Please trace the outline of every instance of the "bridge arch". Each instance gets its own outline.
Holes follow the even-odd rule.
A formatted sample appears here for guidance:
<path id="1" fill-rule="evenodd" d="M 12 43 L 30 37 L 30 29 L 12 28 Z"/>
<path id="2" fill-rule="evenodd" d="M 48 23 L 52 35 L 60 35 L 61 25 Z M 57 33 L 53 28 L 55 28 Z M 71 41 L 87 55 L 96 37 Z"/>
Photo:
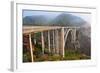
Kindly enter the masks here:
<path id="1" fill-rule="evenodd" d="M 65 45 L 69 34 L 70 32 L 71 34 L 71 40 L 74 40 L 72 39 L 73 35 L 72 33 L 74 33 L 74 30 L 73 32 L 74 29 L 68 29 L 65 35 L 64 40 L 65 40 L 64 43 L 64 47 L 65 49 Z M 74 35 L 74 37 L 75 37 L 75 36 Z"/>

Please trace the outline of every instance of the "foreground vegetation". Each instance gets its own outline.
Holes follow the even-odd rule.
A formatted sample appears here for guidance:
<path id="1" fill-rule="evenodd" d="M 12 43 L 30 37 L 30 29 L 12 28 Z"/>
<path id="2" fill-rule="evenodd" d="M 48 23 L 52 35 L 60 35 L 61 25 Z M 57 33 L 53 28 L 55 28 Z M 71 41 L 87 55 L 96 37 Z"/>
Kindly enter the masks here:
<path id="1" fill-rule="evenodd" d="M 84 54 L 80 54 L 79 52 L 75 51 L 66 51 L 65 53 L 65 57 L 60 56 L 62 55 L 54 54 L 44 54 L 38 57 L 35 55 L 34 56 L 34 61 L 37 61 L 35 62 L 40 61 L 55 61 L 68 60 L 77 60 L 86 59 L 90 59 L 90 57 L 89 57 Z"/>
<path id="2" fill-rule="evenodd" d="M 34 60 L 35 62 L 48 61 L 58 61 L 71 60 L 77 60 L 90 59 L 90 56 L 88 56 L 77 51 L 73 50 L 66 50 L 65 53 L 65 57 L 63 57 L 60 55 L 52 53 L 49 53 L 46 49 L 43 55 L 41 51 L 41 49 L 37 48 L 36 48 L 34 52 Z M 23 62 L 31 62 L 31 60 L 30 53 L 28 52 L 24 54 L 23 57 Z"/>

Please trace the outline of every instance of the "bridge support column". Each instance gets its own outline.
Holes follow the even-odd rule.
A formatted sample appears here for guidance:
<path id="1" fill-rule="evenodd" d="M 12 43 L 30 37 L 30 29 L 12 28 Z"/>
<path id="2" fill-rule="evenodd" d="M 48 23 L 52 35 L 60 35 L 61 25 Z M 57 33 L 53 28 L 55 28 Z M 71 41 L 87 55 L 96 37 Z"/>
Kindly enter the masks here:
<path id="1" fill-rule="evenodd" d="M 76 40 L 76 29 L 74 27 L 74 35 L 73 33 L 74 39 L 74 43 Z"/>
<path id="2" fill-rule="evenodd" d="M 48 44 L 49 54 L 51 52 L 50 45 L 50 32 L 48 30 Z"/>
<path id="3" fill-rule="evenodd" d="M 33 49 L 32 45 L 31 34 L 29 34 L 29 41 L 30 47 L 31 59 L 32 63 L 34 61 L 33 56 Z"/>
<path id="4" fill-rule="evenodd" d="M 76 39 L 76 29 L 75 28 L 73 29 L 72 30 L 71 34 L 72 38 L 71 42 L 74 43 L 75 43 Z"/>
<path id="5" fill-rule="evenodd" d="M 42 52 L 44 55 L 44 45 L 45 47 L 44 43 L 44 39 L 43 32 L 41 32 L 41 36 L 42 48 Z"/>
<path id="6" fill-rule="evenodd" d="M 59 54 L 59 43 L 58 39 L 59 41 L 58 34 L 58 30 L 59 29 L 55 30 L 55 39 L 56 49 L 56 53 Z"/>
<path id="7" fill-rule="evenodd" d="M 61 28 L 61 53 L 63 57 L 65 56 L 64 45 L 64 28 Z"/>
<path id="8" fill-rule="evenodd" d="M 54 30 L 52 31 L 53 35 L 53 52 L 55 55 L 55 37 Z"/>

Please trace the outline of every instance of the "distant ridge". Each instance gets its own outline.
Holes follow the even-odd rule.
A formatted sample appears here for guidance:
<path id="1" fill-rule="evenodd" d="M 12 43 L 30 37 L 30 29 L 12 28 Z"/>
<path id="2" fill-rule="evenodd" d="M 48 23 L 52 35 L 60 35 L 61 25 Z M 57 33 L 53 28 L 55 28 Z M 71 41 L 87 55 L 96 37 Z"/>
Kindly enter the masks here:
<path id="1" fill-rule="evenodd" d="M 71 14 L 63 13 L 59 15 L 53 18 L 54 19 L 49 18 L 49 16 L 45 15 L 46 16 L 42 15 L 39 15 L 35 16 L 37 15 L 33 16 L 27 16 L 23 18 L 23 25 L 30 25 L 37 26 L 35 25 L 39 26 L 37 25 L 41 26 L 45 25 L 49 26 L 47 25 L 61 26 L 83 26 L 83 25 L 88 23 L 83 19 L 77 16 Z"/>

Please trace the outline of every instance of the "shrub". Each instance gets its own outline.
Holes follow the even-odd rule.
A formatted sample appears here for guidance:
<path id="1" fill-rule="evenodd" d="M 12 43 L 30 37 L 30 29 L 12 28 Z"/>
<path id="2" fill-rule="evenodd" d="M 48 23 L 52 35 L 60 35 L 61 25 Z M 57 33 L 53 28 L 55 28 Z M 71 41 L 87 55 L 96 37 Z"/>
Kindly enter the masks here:
<path id="1" fill-rule="evenodd" d="M 52 61 L 57 61 L 61 60 L 62 57 L 60 55 L 54 54 L 56 55 L 49 56 L 49 60 Z"/>
<path id="2" fill-rule="evenodd" d="M 31 62 L 31 57 L 29 52 L 25 53 L 23 55 L 23 62 Z"/>

